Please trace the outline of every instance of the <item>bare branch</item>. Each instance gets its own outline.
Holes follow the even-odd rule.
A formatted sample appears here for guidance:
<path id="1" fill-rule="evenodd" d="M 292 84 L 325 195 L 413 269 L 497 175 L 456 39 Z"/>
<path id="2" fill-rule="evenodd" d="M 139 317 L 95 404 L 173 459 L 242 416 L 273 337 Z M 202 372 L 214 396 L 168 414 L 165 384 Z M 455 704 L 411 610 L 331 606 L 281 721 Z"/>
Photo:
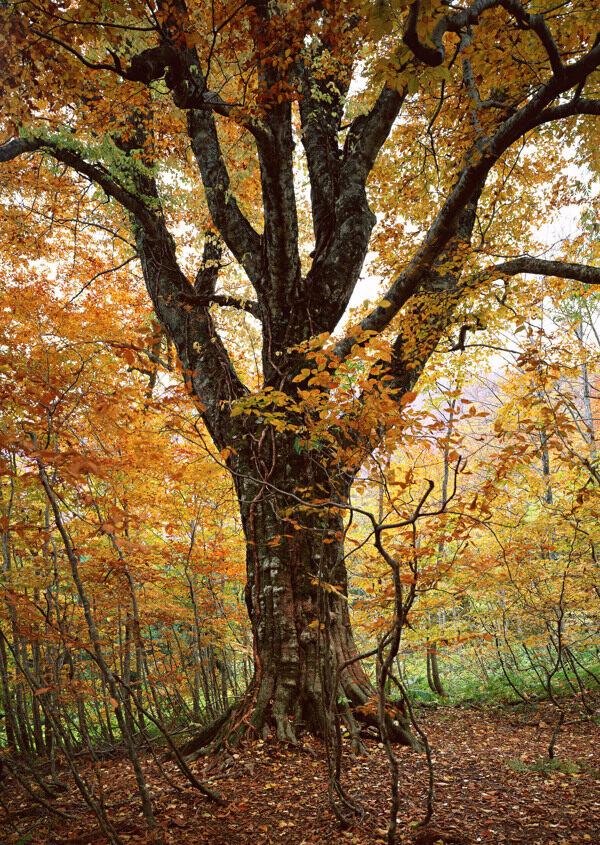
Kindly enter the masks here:
<path id="1" fill-rule="evenodd" d="M 71 297 L 67 302 L 71 303 L 81 295 L 87 288 L 91 286 L 93 282 L 101 276 L 116 272 L 124 267 L 133 261 L 137 259 L 137 255 L 133 255 L 124 260 L 123 262 L 116 266 L 110 267 L 95 274 L 80 288 L 78 292 Z"/>

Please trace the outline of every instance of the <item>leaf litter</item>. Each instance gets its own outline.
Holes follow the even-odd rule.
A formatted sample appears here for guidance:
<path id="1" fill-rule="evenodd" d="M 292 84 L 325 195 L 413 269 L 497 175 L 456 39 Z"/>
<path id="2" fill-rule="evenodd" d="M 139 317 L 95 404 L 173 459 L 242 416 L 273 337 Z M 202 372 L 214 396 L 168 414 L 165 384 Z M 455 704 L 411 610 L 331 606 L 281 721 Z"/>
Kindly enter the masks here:
<path id="1" fill-rule="evenodd" d="M 445 707 L 421 715 L 432 745 L 436 780 L 434 820 L 425 828 L 418 827 L 425 803 L 427 772 L 423 755 L 398 747 L 402 803 L 396 841 L 401 845 L 462 845 L 481 843 L 512 845 L 600 845 L 600 726 L 597 719 L 570 718 L 559 734 L 555 762 L 545 759 L 556 716 L 549 706 L 543 705 L 523 714 Z M 389 784 L 384 750 L 375 740 L 367 741 L 368 757 L 345 754 L 343 784 L 363 808 L 363 816 L 347 829 L 342 828 L 327 804 L 327 765 L 323 744 L 310 737 L 298 747 L 286 747 L 268 740 L 249 745 L 218 760 L 201 760 L 194 764 L 196 774 L 229 801 L 224 809 L 182 785 L 180 792 L 164 781 L 152 756 L 143 759 L 159 829 L 156 835 L 146 828 L 139 806 L 134 776 L 127 760 L 117 757 L 99 762 L 105 806 L 124 844 L 139 845 L 161 840 L 166 845 L 309 845 L 320 843 L 380 844 L 386 842 Z M 0 815 L 0 842 L 36 845 L 102 845 L 106 840 L 65 770 L 61 776 L 70 786 L 55 799 L 55 806 L 69 814 L 67 819 L 55 817 L 5 778 Z M 81 767 L 91 776 L 91 761 Z M 175 769 L 166 763 L 170 775 L 176 779 Z"/>

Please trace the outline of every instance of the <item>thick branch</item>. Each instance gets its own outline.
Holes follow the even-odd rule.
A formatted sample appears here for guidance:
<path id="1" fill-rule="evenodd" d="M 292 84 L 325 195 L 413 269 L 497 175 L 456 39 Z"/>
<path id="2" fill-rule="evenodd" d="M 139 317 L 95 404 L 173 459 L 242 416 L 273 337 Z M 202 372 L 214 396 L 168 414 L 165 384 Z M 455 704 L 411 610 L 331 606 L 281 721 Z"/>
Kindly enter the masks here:
<path id="1" fill-rule="evenodd" d="M 186 299 L 192 302 L 198 293 L 178 266 L 174 241 L 167 228 L 161 208 L 160 199 L 155 179 L 146 171 L 133 167 L 130 174 L 139 194 L 150 197 L 160 212 L 156 218 L 152 232 L 142 226 L 135 215 L 131 215 L 137 249 L 141 262 L 146 286 L 158 318 L 175 345 L 182 364 L 184 377 L 191 391 L 196 397 L 202 409 L 204 421 L 218 448 L 227 446 L 230 405 L 247 391 L 236 373 L 225 347 L 217 331 L 207 306 L 186 304 Z M 134 114 L 133 121 L 139 136 L 136 141 L 143 145 L 147 122 L 137 121 Z M 212 248 L 205 244 L 205 259 Z"/>
<path id="2" fill-rule="evenodd" d="M 435 42 L 437 47 L 433 48 L 421 42 L 417 32 L 417 28 L 420 6 L 419 0 L 415 0 L 410 7 L 405 31 L 403 37 L 403 41 L 412 51 L 417 58 L 425 64 L 435 67 L 441 65 L 445 58 L 445 51 L 444 47 L 441 43 L 441 38 Z"/>
<path id="3" fill-rule="evenodd" d="M 236 373 L 206 306 L 191 307 L 185 300 L 195 301 L 194 289 L 180 269 L 176 259 L 173 241 L 163 223 L 159 236 L 151 237 L 142 229 L 134 224 L 137 248 L 142 264 L 146 285 L 158 318 L 174 342 L 183 365 L 183 372 L 187 383 L 199 401 L 208 430 L 219 448 L 226 446 L 230 404 L 247 392 Z"/>
<path id="4" fill-rule="evenodd" d="M 435 46 L 431 47 L 420 39 L 417 29 L 420 7 L 420 0 L 415 0 L 410 7 L 403 39 L 404 43 L 411 49 L 417 59 L 427 65 L 434 67 L 443 64 L 446 55 L 442 37 L 448 32 L 460 33 L 468 27 L 477 24 L 481 15 L 486 11 L 500 6 L 513 15 L 521 27 L 529 29 L 537 35 L 548 56 L 553 74 L 559 79 L 565 71 L 557 45 L 542 14 L 529 14 L 519 0 L 477 0 L 466 9 L 452 15 L 443 16 L 436 25 L 429 39 Z"/>
<path id="5" fill-rule="evenodd" d="M 40 150 L 44 143 L 38 139 L 31 139 L 19 137 L 10 140 L 0 146 L 0 163 L 4 163 L 13 160 L 23 154 Z"/>
<path id="6" fill-rule="evenodd" d="M 315 242 L 313 257 L 321 255 L 327 246 L 335 225 L 335 202 L 338 194 L 341 153 L 338 140 L 343 112 L 343 101 L 348 89 L 348 82 L 338 74 L 318 75 L 314 73 L 314 64 L 320 65 L 322 50 L 308 62 L 299 62 L 298 77 L 301 96 L 299 106 L 302 128 L 302 142 L 306 156 L 310 181 L 311 204 Z"/>
<path id="7" fill-rule="evenodd" d="M 411 49 L 417 59 L 425 64 L 432 66 L 440 66 L 444 61 L 446 55 L 442 37 L 448 32 L 459 33 L 468 26 L 476 24 L 480 16 L 483 12 L 500 4 L 500 0 L 477 0 L 470 7 L 453 15 L 443 16 L 436 25 L 429 39 L 434 45 L 433 49 L 420 40 L 417 30 L 418 17 L 420 8 L 420 0 L 415 0 L 410 8 L 403 40 L 406 45 Z"/>
<path id="8" fill-rule="evenodd" d="M 223 243 L 219 236 L 210 231 L 206 231 L 204 243 L 202 261 L 200 267 L 197 272 L 194 284 L 195 291 L 200 296 L 209 296 L 215 293 L 218 276 L 221 266 L 221 261 L 223 249 Z"/>
<path id="9" fill-rule="evenodd" d="M 507 276 L 511 276 L 523 273 L 548 276 L 579 281 L 586 284 L 600 284 L 600 268 L 578 263 L 555 260 L 548 260 L 525 256 L 492 266 L 483 270 L 479 277 L 488 278 Z"/>
<path id="10" fill-rule="evenodd" d="M 256 138 L 259 159 L 264 216 L 264 231 L 265 275 L 264 296 L 267 300 L 273 326 L 284 326 L 289 323 L 290 335 L 283 342 L 294 342 L 305 338 L 297 334 L 305 315 L 299 315 L 296 321 L 290 320 L 290 312 L 295 315 L 294 305 L 300 293 L 301 269 L 299 251 L 299 233 L 293 169 L 293 143 L 291 103 L 285 102 L 270 107 L 266 112 L 263 122 L 264 130 Z M 280 338 L 272 338 L 278 343 Z"/>
<path id="11" fill-rule="evenodd" d="M 529 14 L 518 0 L 500 0 L 500 5 L 512 14 L 518 22 L 535 32 L 544 47 L 549 58 L 553 74 L 560 79 L 565 71 L 565 67 L 562 62 L 558 48 L 542 14 Z"/>
<path id="12" fill-rule="evenodd" d="M 353 123 L 348 132 L 344 152 L 344 174 L 351 170 L 356 172 L 353 178 L 366 181 L 381 148 L 387 139 L 394 123 L 399 113 L 407 93 L 405 88 L 400 94 L 396 89 L 385 86 L 380 93 L 377 100 L 368 114 L 359 116 Z"/>
<path id="13" fill-rule="evenodd" d="M 424 276 L 418 291 L 421 296 L 411 301 L 408 306 L 412 310 L 402 323 L 392 349 L 392 356 L 387 371 L 388 380 L 385 388 L 402 395 L 413 388 L 444 333 L 452 322 L 455 309 L 463 293 L 461 279 L 463 259 L 461 254 L 470 241 L 476 218 L 477 205 L 482 192 L 478 192 L 459 215 L 455 234 L 430 271 Z M 415 325 L 420 328 L 415 332 Z"/>
<path id="14" fill-rule="evenodd" d="M 228 118 L 237 104 L 225 102 L 218 93 L 208 90 L 203 74 L 201 73 L 196 53 L 189 49 L 178 49 L 168 42 L 163 42 L 156 46 L 145 50 L 132 58 L 128 68 L 119 72 L 122 77 L 131 81 L 138 81 L 147 84 L 164 76 L 166 84 L 171 91 L 175 105 L 184 110 L 197 109 L 208 109 Z"/>
<path id="15" fill-rule="evenodd" d="M 253 285 L 257 284 L 261 275 L 261 239 L 240 210 L 236 201 L 231 192 L 229 176 L 221 150 L 214 117 L 210 111 L 193 109 L 188 114 L 188 130 L 192 149 L 199 167 L 207 201 L 213 222 L 231 252 L 244 269 Z"/>
<path id="16" fill-rule="evenodd" d="M 358 117 L 349 129 L 341 163 L 338 167 L 338 187 L 332 214 L 326 222 L 330 230 L 320 252 L 316 252 L 306 283 L 310 300 L 315 303 L 313 332 L 332 331 L 344 312 L 363 266 L 372 230 L 376 219 L 368 204 L 366 192 L 366 182 L 380 150 L 388 136 L 401 108 L 405 95 L 385 86 L 369 113 Z"/>
<path id="17" fill-rule="evenodd" d="M 569 102 L 544 109 L 541 113 L 536 121 L 535 125 L 539 126 L 553 121 L 576 116 L 600 116 L 600 100 L 575 97 L 569 101 Z"/>
<path id="18" fill-rule="evenodd" d="M 220 268 L 223 249 L 223 244 L 219 236 L 209 230 L 205 235 L 202 263 L 196 275 L 194 286 L 195 295 L 184 294 L 181 298 L 182 303 L 205 307 L 214 303 L 223 307 L 231 307 L 241 310 L 245 310 L 258 320 L 260 317 L 258 303 L 227 294 L 216 294 L 216 285 Z"/>

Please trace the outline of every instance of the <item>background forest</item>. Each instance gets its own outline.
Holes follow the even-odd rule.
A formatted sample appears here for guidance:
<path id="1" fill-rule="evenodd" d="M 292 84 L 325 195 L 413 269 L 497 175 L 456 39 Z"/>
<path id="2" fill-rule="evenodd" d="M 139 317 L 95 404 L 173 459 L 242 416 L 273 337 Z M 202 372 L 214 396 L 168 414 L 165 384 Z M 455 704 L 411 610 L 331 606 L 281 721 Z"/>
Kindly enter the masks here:
<path id="1" fill-rule="evenodd" d="M 595 5 L 478 1 L 466 8 L 452 2 L 172 4 L 8 3 L 2 5 L 2 69 L 0 365 L 0 760 L 2 841 L 11 842 L 404 842 L 600 842 L 600 435 L 600 243 L 597 220 L 600 23 Z"/>

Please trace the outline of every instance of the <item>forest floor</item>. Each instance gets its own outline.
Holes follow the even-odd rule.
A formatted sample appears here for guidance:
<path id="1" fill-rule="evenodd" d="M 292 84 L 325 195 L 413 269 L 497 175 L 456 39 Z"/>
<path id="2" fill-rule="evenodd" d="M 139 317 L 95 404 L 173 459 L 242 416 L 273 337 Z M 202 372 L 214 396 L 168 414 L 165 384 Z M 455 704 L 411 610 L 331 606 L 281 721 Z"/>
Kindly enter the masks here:
<path id="1" fill-rule="evenodd" d="M 598 718 L 581 722 L 574 711 L 568 715 L 556 741 L 555 758 L 562 767 L 551 770 L 543 766 L 557 713 L 545 703 L 535 709 L 495 711 L 449 707 L 420 711 L 420 719 L 430 739 L 435 771 L 435 815 L 429 828 L 419 829 L 415 824 L 423 817 L 428 773 L 424 755 L 398 747 L 401 805 L 398 817 L 398 843 L 420 845 L 471 843 L 600 844 L 600 727 Z M 344 830 L 327 805 L 327 763 L 322 744 L 311 738 L 295 749 L 265 741 L 243 748 L 215 769 L 214 761 L 199 761 L 192 766 L 198 776 L 230 802 L 223 809 L 191 789 L 176 790 L 165 781 L 151 757 L 144 762 L 156 816 L 165 845 L 245 845 L 332 843 L 384 843 L 389 811 L 389 772 L 383 748 L 375 741 L 368 743 L 369 756 L 355 758 L 348 752 L 344 758 L 344 785 L 364 809 L 363 817 Z M 69 815 L 67 819 L 54 817 L 4 779 L 0 807 L 0 842 L 34 845 L 88 845 L 105 843 L 86 804 L 74 786 L 61 794 L 55 804 Z M 106 807 L 124 843 L 135 845 L 154 841 L 143 823 L 133 774 L 127 762 L 117 757 L 100 762 Z M 182 783 L 171 763 L 167 764 L 168 773 Z"/>

